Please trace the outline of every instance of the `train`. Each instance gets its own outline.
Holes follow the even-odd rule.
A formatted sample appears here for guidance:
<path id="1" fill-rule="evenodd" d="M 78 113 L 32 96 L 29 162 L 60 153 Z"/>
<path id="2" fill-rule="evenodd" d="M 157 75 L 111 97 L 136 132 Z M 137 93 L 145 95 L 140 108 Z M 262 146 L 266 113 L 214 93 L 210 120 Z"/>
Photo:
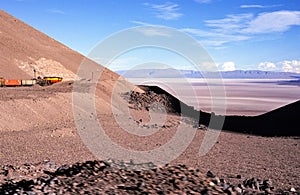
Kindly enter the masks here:
<path id="1" fill-rule="evenodd" d="M 25 80 L 17 79 L 5 79 L 2 77 L 0 77 L 0 87 L 13 87 L 28 86 L 32 86 L 36 84 L 37 84 L 41 86 L 46 86 L 51 85 L 55 83 L 62 82 L 63 80 L 63 78 L 61 77 L 51 76 L 47 76 L 45 77 L 39 77 L 36 79 Z"/>

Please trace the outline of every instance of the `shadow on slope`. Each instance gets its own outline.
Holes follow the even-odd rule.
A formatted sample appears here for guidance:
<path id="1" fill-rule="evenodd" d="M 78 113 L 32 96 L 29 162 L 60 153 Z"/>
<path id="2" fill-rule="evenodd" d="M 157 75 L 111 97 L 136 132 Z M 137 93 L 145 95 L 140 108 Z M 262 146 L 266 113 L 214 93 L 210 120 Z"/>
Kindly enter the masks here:
<path id="1" fill-rule="evenodd" d="M 208 126 L 208 124 L 212 128 L 219 129 L 214 127 L 214 124 L 209 124 L 210 122 L 211 120 L 218 121 L 221 117 L 225 117 L 225 120 L 222 129 L 223 130 L 241 133 L 266 136 L 300 136 L 300 124 L 298 115 L 296 114 L 300 112 L 300 100 L 282 107 L 276 109 L 261 115 L 255 116 L 226 116 L 216 115 L 209 113 L 195 110 L 193 106 L 189 106 L 178 99 L 164 90 L 156 86 L 138 86 L 145 91 L 152 91 L 157 94 L 162 94 L 166 95 L 171 103 L 168 105 L 171 107 L 166 109 L 171 113 L 190 117 L 196 120 L 201 124 Z"/>

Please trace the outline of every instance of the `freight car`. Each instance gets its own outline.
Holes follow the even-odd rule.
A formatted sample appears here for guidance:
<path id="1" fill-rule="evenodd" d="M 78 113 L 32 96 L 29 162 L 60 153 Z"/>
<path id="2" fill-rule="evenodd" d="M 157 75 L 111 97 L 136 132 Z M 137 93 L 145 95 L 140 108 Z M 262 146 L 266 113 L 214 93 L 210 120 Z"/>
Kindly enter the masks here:
<path id="1" fill-rule="evenodd" d="M 1 87 L 2 86 L 12 87 L 21 86 L 22 84 L 21 80 L 11 80 L 3 79 L 1 83 Z"/>
<path id="2" fill-rule="evenodd" d="M 34 79 L 30 80 L 21 80 L 22 86 L 34 86 L 32 85 L 36 84 L 36 80 Z"/>

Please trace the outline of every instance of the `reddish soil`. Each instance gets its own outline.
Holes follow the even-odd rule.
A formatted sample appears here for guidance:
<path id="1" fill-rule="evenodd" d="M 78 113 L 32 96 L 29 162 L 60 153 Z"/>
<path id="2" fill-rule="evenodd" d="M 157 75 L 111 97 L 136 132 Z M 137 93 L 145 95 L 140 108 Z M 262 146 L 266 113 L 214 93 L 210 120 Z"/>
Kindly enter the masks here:
<path id="1" fill-rule="evenodd" d="M 7 164 L 20 165 L 26 163 L 36 163 L 49 159 L 59 164 L 81 162 L 95 158 L 83 143 L 78 134 L 75 126 L 71 108 L 72 104 L 71 93 L 72 86 L 68 83 L 63 83 L 44 88 L 40 87 L 26 88 L 0 88 L 1 94 L 1 106 L 7 105 L 5 113 L 6 118 L 0 117 L 6 126 L 1 128 L 0 164 Z M 221 177 L 232 182 L 241 182 L 235 178 L 238 174 L 245 178 L 252 178 L 271 179 L 276 188 L 287 189 L 294 187 L 299 190 L 300 182 L 299 174 L 300 140 L 292 137 L 264 137 L 226 132 L 222 132 L 213 148 L 204 156 L 199 156 L 199 149 L 206 131 L 197 129 L 194 139 L 187 149 L 175 160 L 170 164 L 177 164 L 182 163 L 186 165 L 200 169 L 204 173 L 210 170 Z M 108 135 L 113 141 L 126 148 L 143 151 L 156 148 L 166 143 L 175 134 L 181 119 L 176 115 L 168 115 L 164 122 L 150 120 L 147 110 L 130 109 L 131 119 L 125 114 L 119 114 L 118 118 L 128 118 L 127 127 L 139 125 L 141 131 L 155 130 L 157 132 L 149 136 L 136 136 L 125 131 L 116 121 L 112 114 L 106 111 L 102 112 L 102 98 L 96 98 L 96 102 L 101 102 L 97 109 L 100 122 Z M 193 123 L 187 122 L 184 127 L 188 132 L 193 128 Z M 28 116 L 19 121 L 15 119 L 19 112 Z M 162 118 L 165 114 L 157 113 Z M 141 119 L 142 123 L 137 123 Z"/>

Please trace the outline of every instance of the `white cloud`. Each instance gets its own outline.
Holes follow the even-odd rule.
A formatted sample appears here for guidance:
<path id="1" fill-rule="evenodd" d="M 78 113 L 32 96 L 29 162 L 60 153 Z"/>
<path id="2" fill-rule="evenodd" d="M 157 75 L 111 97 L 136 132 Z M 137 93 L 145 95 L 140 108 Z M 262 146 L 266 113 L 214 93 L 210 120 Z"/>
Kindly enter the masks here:
<path id="1" fill-rule="evenodd" d="M 193 35 L 202 38 L 201 43 L 206 46 L 220 47 L 227 43 L 243 41 L 251 39 L 251 36 L 246 35 L 248 34 L 242 34 L 238 32 L 247 27 L 247 23 L 253 18 L 253 14 L 238 14 L 236 15 L 229 15 L 225 18 L 216 20 L 206 20 L 205 22 L 208 27 L 211 27 L 211 29 L 206 31 L 204 30 L 199 29 L 189 28 L 182 29 L 182 31 Z"/>
<path id="2" fill-rule="evenodd" d="M 139 28 L 136 30 L 142 33 L 146 36 L 155 36 L 168 37 L 173 36 L 168 31 L 162 28 L 157 28 L 157 26 L 144 26 L 146 27 Z"/>
<path id="3" fill-rule="evenodd" d="M 48 9 L 47 12 L 54 14 L 58 14 L 65 15 L 66 13 L 62 10 L 55 8 L 51 8 L 53 9 Z"/>
<path id="4" fill-rule="evenodd" d="M 271 71 L 278 71 L 291 72 L 300 73 L 300 60 L 284 60 L 286 61 L 281 61 L 276 63 L 272 62 L 263 62 L 259 63 L 258 68 L 258 69 L 262 70 Z"/>
<path id="5" fill-rule="evenodd" d="M 211 31 L 205 31 L 198 29 L 190 28 L 189 28 L 182 29 L 183 32 L 191 34 L 198 37 L 202 38 L 204 39 L 200 41 L 200 43 L 209 46 L 221 46 L 226 43 L 240 41 L 242 41 L 250 39 L 250 37 L 246 35 L 236 35 L 228 33 L 215 32 Z"/>
<path id="6" fill-rule="evenodd" d="M 192 34 L 196 36 L 202 37 L 211 36 L 215 36 L 216 34 L 217 33 L 201 30 L 202 29 L 189 28 L 185 28 L 180 30 L 183 31 L 183 32 Z"/>
<path id="7" fill-rule="evenodd" d="M 261 5 L 255 4 L 251 4 L 249 5 L 241 5 L 240 8 L 269 8 L 283 6 L 281 4 L 269 5 Z"/>
<path id="8" fill-rule="evenodd" d="M 286 61 L 279 62 L 280 65 L 282 65 L 282 70 L 285 72 L 293 72 L 300 73 L 300 60 L 294 60 L 290 61 L 286 60 Z"/>
<path id="9" fill-rule="evenodd" d="M 254 4 L 250 5 L 241 5 L 240 8 L 263 8 L 263 6 L 261 5 Z"/>
<path id="10" fill-rule="evenodd" d="M 235 65 L 235 63 L 231 61 L 223 63 L 222 68 L 223 71 L 232 71 L 236 70 Z"/>
<path id="11" fill-rule="evenodd" d="M 300 11 L 277 11 L 275 12 L 261 13 L 255 18 L 250 21 L 248 27 L 243 29 L 241 32 L 244 33 L 248 33 L 255 34 L 262 33 L 283 32 L 287 31 L 290 27 L 296 25 L 300 26 Z"/>
<path id="12" fill-rule="evenodd" d="M 236 42 L 248 40 L 255 38 L 258 34 L 270 34 L 276 32 L 283 32 L 288 31 L 290 27 L 295 26 L 300 26 L 300 11 L 289 11 L 281 10 L 283 11 L 267 12 L 261 13 L 257 15 L 249 13 L 245 14 L 235 14 L 227 15 L 225 18 L 212 20 L 206 20 L 204 21 L 207 27 L 211 27 L 209 30 L 205 30 L 192 28 L 188 28 L 182 29 L 182 31 L 193 35 L 202 38 L 201 43 L 208 46 L 218 47 L 231 42 Z M 243 5 L 245 6 L 256 7 L 260 7 L 260 5 Z"/>
<path id="13" fill-rule="evenodd" d="M 207 26 L 215 28 L 213 30 L 224 33 L 243 34 L 259 34 L 264 33 L 283 32 L 287 31 L 290 27 L 296 25 L 300 26 L 300 11 L 286 11 L 282 11 L 268 12 L 261 13 L 256 17 L 252 14 L 243 14 L 227 15 L 226 18 L 214 20 L 206 20 L 205 22 Z"/>
<path id="14" fill-rule="evenodd" d="M 220 32 L 224 33 L 225 32 L 238 32 L 242 29 L 247 27 L 248 23 L 253 19 L 253 14 L 236 14 L 234 15 L 227 15 L 227 17 L 222 19 L 212 20 L 206 20 L 205 22 L 207 26 L 212 27 L 217 31 Z"/>
<path id="15" fill-rule="evenodd" d="M 183 14 L 177 11 L 179 10 L 179 5 L 171 2 L 167 2 L 163 4 L 155 4 L 147 3 L 143 4 L 149 7 L 153 10 L 157 18 L 160 18 L 166 20 L 176 20 L 183 16 Z"/>
<path id="16" fill-rule="evenodd" d="M 263 70 L 276 70 L 277 68 L 277 67 L 274 63 L 270 62 L 262 62 L 258 65 L 258 69 Z"/>
<path id="17" fill-rule="evenodd" d="M 132 23 L 143 26 L 152 26 L 155 24 L 145 23 L 147 22 L 137 21 L 134 20 L 130 22 Z"/>
<path id="18" fill-rule="evenodd" d="M 204 3 L 209 3 L 213 0 L 195 0 L 195 2 L 203 4 Z"/>

